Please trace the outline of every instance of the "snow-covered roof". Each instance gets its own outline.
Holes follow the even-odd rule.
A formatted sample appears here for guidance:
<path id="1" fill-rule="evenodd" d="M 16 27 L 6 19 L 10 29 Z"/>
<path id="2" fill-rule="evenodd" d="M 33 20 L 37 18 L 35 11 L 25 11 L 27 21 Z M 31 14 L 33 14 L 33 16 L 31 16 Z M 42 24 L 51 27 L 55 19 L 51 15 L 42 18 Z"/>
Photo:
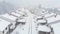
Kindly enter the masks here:
<path id="1" fill-rule="evenodd" d="M 18 22 L 26 22 L 27 18 L 28 17 L 20 17 L 22 18 L 18 18 Z"/>
<path id="2" fill-rule="evenodd" d="M 11 23 L 0 18 L 0 31 L 6 30 L 4 29 Z"/>
<path id="3" fill-rule="evenodd" d="M 20 17 L 21 15 L 15 12 L 13 12 L 9 13 L 15 16 Z"/>
<path id="4" fill-rule="evenodd" d="M 46 23 L 46 20 L 38 20 L 37 23 Z"/>
<path id="5" fill-rule="evenodd" d="M 53 27 L 54 34 L 60 34 L 60 22 L 52 25 L 50 26 Z"/>
<path id="6" fill-rule="evenodd" d="M 53 17 L 47 18 L 48 23 L 50 23 L 60 20 L 60 15 L 55 16 L 57 17 Z"/>
<path id="7" fill-rule="evenodd" d="M 36 16 L 32 15 L 35 16 L 33 18 L 37 20 L 37 19 L 41 19 L 43 17 L 41 16 Z"/>
<path id="8" fill-rule="evenodd" d="M 38 31 L 49 32 L 52 30 L 48 27 L 44 25 L 43 26 L 41 25 L 38 26 Z"/>
<path id="9" fill-rule="evenodd" d="M 49 13 L 51 14 L 48 13 L 43 15 L 45 16 L 44 17 L 48 18 L 56 15 L 55 13 Z"/>
<path id="10" fill-rule="evenodd" d="M 15 11 L 21 15 L 24 15 L 25 14 L 24 11 L 19 11 L 17 10 Z"/>
<path id="11" fill-rule="evenodd" d="M 3 17 L 9 19 L 13 21 L 15 21 L 17 17 L 15 17 L 11 15 L 7 14 L 3 14 L 5 15 L 0 15 Z"/>

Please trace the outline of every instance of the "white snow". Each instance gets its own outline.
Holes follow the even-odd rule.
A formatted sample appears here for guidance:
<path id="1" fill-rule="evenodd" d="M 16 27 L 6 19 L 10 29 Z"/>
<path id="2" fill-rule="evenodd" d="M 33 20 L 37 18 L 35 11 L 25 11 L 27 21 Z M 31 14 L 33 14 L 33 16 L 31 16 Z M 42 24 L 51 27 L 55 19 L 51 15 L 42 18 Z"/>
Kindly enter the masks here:
<path id="1" fill-rule="evenodd" d="M 13 12 L 11 12 L 11 14 L 16 16 L 18 17 L 22 16 L 20 14 Z"/>
<path id="2" fill-rule="evenodd" d="M 47 18 L 48 23 L 54 22 L 60 20 L 60 15 L 55 16 L 57 17 L 53 17 Z"/>
<path id="3" fill-rule="evenodd" d="M 17 17 L 11 16 L 13 15 L 5 14 L 0 16 L 13 20 L 14 21 L 15 21 Z"/>
<path id="4" fill-rule="evenodd" d="M 55 34 L 60 34 L 60 22 L 55 22 L 57 23 L 51 24 L 51 27 L 53 27 L 54 33 Z M 52 23 L 56 21 L 60 20 L 60 15 L 55 16 L 57 17 L 51 17 L 47 19 L 48 21 L 48 23 Z"/>
<path id="5" fill-rule="evenodd" d="M 31 34 L 31 32 L 32 30 L 32 34 L 36 34 L 37 34 L 36 25 L 38 23 L 34 23 L 35 20 L 32 19 L 32 17 L 30 17 L 30 20 L 34 20 L 32 21 L 26 20 L 28 21 L 24 26 L 20 25 L 10 34 L 18 34 L 16 33 L 21 34 L 28 34 L 28 31 L 29 33 L 30 34 Z M 53 27 L 54 33 L 55 34 L 60 34 L 60 25 L 59 27 L 60 24 L 52 24 L 51 26 Z M 50 32 L 52 30 L 50 28 L 46 26 L 40 26 L 42 25 L 38 26 L 38 32 L 39 30 L 42 31 Z M 54 22 L 60 20 L 60 15 L 57 15 L 57 17 L 53 17 L 47 18 L 48 22 L 49 23 Z M 42 21 L 44 21 L 43 19 Z M 48 16 L 49 16 L 49 15 L 48 14 Z M 24 29 L 26 30 L 23 30 Z M 30 31 L 29 31 L 29 30 L 30 30 Z"/>
<path id="6" fill-rule="evenodd" d="M 7 27 L 9 27 L 7 26 L 11 23 L 0 18 L 0 31 L 6 30 L 4 29 Z"/>
<path id="7" fill-rule="evenodd" d="M 39 31 L 48 32 L 52 31 L 51 30 L 50 28 L 44 25 L 45 26 L 39 25 L 38 28 Z"/>
<path id="8" fill-rule="evenodd" d="M 46 20 L 38 20 L 37 23 L 46 23 Z"/>
<path id="9" fill-rule="evenodd" d="M 17 17 L 14 17 L 16 16 L 20 16 L 21 13 L 22 15 L 25 14 L 24 12 L 26 12 L 26 14 L 29 16 L 25 19 L 19 20 L 17 21 L 25 22 L 26 19 L 26 21 L 27 22 L 23 25 L 21 24 L 20 23 L 17 27 L 11 34 L 37 34 L 39 30 L 40 31 L 50 32 L 52 30 L 50 28 L 44 25 L 44 26 L 41 25 L 37 26 L 37 23 L 33 22 L 37 20 L 33 19 L 39 17 L 37 18 L 41 18 L 41 16 L 38 16 L 34 17 L 34 15 L 33 15 L 28 11 L 30 10 L 26 10 L 23 8 L 20 10 L 16 10 L 17 14 L 13 12 L 10 14 L 12 14 L 16 15 L 14 16 L 10 15 L 9 14 L 1 15 L 1 17 L 4 17 L 9 19 L 15 21 Z M 59 21 L 60 19 L 60 15 L 58 15 L 55 17 L 53 17 L 57 14 L 53 13 L 49 13 L 51 14 L 47 13 L 43 15 L 46 17 L 46 18 L 48 22 L 48 23 L 52 23 L 56 21 Z M 51 25 L 52 28 L 53 26 L 54 34 L 60 34 L 60 22 L 58 22 Z M 3 31 L 4 29 L 5 27 L 6 29 L 6 25 L 7 27 L 10 23 L 2 19 L 0 19 L 0 30 Z M 41 22 L 43 23 L 47 21 L 43 20 L 38 20 L 38 23 Z M 23 11 L 23 12 L 19 12 L 22 11 Z M 18 13 L 19 13 L 19 14 L 18 15 Z M 42 14 L 43 14 L 43 13 L 42 12 Z M 48 17 L 50 18 L 47 18 Z M 1 28 L 1 26 L 2 26 L 2 27 Z M 37 27 L 39 28 L 36 28 Z"/>

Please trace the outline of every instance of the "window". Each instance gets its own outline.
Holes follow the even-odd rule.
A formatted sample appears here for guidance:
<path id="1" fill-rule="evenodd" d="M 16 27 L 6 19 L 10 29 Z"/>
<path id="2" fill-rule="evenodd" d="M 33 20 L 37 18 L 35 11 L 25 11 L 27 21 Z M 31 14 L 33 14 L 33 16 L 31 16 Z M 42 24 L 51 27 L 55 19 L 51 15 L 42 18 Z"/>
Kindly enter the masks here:
<path id="1" fill-rule="evenodd" d="M 4 30 L 7 30 L 7 26 L 6 29 Z"/>

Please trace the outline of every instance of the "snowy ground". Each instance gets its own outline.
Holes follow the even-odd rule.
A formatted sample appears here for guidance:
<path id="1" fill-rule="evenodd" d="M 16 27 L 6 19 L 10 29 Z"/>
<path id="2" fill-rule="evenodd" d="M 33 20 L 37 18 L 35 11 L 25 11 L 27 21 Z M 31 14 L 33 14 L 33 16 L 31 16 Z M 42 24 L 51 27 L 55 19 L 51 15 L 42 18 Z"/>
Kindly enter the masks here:
<path id="1" fill-rule="evenodd" d="M 22 26 L 21 24 L 20 25 L 18 25 L 18 27 L 11 34 L 37 34 L 37 31 L 36 31 L 36 23 L 34 23 L 33 21 L 35 21 L 32 19 L 33 21 L 30 22 L 28 23 L 28 22 L 25 25 Z M 53 27 L 53 30 L 54 30 L 54 34 L 60 34 L 60 22 L 57 23 L 55 24 L 50 25 Z M 60 16 L 58 15 L 56 18 L 55 17 L 52 17 L 52 18 L 48 19 L 49 22 L 52 22 L 57 20 L 60 20 Z M 31 27 L 31 26 L 33 26 Z M 55 19 L 54 18 L 55 18 Z M 33 23 L 32 23 L 33 22 Z M 31 31 L 32 31 L 32 32 Z"/>

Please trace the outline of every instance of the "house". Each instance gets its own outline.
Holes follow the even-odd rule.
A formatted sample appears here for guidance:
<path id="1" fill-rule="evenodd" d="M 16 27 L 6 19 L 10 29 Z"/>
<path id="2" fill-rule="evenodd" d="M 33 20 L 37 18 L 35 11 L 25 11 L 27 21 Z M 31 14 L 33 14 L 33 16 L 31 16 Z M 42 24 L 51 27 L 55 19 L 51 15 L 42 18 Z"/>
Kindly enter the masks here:
<path id="1" fill-rule="evenodd" d="M 7 21 L 2 19 L 1 17 L 0 20 L 0 34 L 9 34 L 9 25 L 11 25 L 11 23 Z"/>

